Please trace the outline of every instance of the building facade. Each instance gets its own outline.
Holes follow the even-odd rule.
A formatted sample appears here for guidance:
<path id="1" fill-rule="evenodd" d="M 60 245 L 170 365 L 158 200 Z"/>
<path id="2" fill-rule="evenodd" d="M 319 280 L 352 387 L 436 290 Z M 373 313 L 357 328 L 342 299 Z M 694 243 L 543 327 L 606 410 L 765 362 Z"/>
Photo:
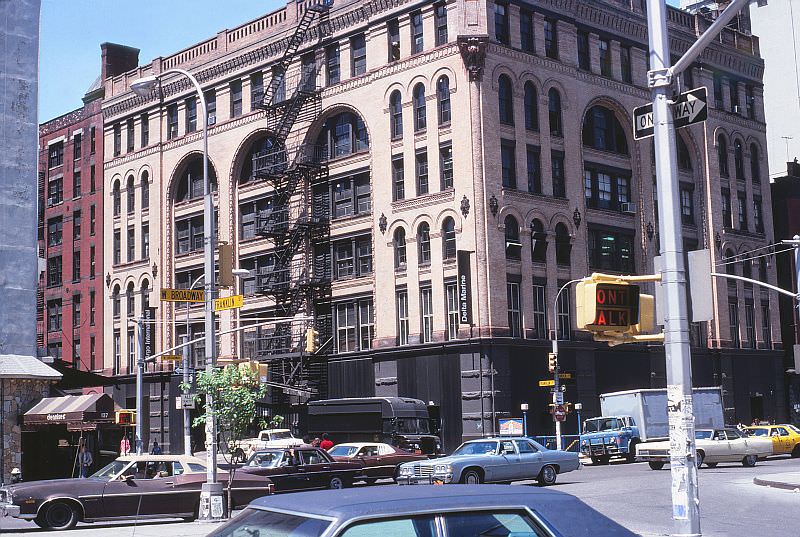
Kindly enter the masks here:
<path id="1" fill-rule="evenodd" d="M 561 368 L 574 373 L 565 395 L 592 415 L 599 412 L 599 392 L 666 385 L 663 348 L 633 345 L 609 349 L 575 330 L 573 293 L 557 291 L 566 283 L 594 272 L 650 274 L 658 245 L 652 142 L 631 137 L 631 110 L 647 101 L 646 21 L 639 5 L 628 2 L 504 2 L 452 0 L 444 2 L 340 2 L 303 21 L 310 4 L 297 2 L 168 57 L 104 80 L 105 264 L 110 275 L 105 312 L 105 369 L 116 376 L 133 373 L 136 336 L 130 321 L 145 306 L 157 306 L 162 350 L 203 334 L 201 308 L 158 301 L 153 288 L 196 288 L 202 274 L 202 119 L 193 89 L 179 77 L 164 76 L 160 90 L 143 99 L 129 91 L 132 81 L 176 67 L 188 69 L 199 78 L 209 104 L 209 150 L 219 241 L 233 245 L 236 264 L 252 274 L 221 295 L 244 293 L 245 307 L 219 314 L 219 357 L 269 362 L 272 402 L 290 406 L 310 392 L 316 397 L 395 395 L 416 397 L 441 406 L 445 445 L 495 431 L 498 417 L 518 414 L 520 403 L 530 403 L 532 430 L 543 435 L 551 430 L 550 393 L 535 384 L 546 376 L 551 332 L 561 340 Z M 708 121 L 679 132 L 681 209 L 686 249 L 710 248 L 714 265 L 775 283 L 775 268 L 750 252 L 773 241 L 758 38 L 729 28 L 682 80 L 684 87 L 707 86 L 711 95 Z M 778 320 L 768 314 L 777 297 L 746 284 L 717 280 L 713 288 L 715 320 L 692 325 L 695 385 L 722 385 L 729 420 L 785 416 Z M 677 56 L 711 23 L 702 16 L 669 9 L 671 37 Z M 457 275 L 469 264 L 471 324 L 460 323 Z M 320 333 L 321 353 L 304 358 L 301 337 L 312 324 Z M 293 322 L 232 332 L 236 327 L 294 313 Z M 310 375 L 291 376 L 285 366 L 305 361 Z M 306 230 L 292 250 L 286 230 Z M 288 310 L 285 289 L 303 292 Z M 203 364 L 202 344 L 191 352 L 196 366 Z"/>

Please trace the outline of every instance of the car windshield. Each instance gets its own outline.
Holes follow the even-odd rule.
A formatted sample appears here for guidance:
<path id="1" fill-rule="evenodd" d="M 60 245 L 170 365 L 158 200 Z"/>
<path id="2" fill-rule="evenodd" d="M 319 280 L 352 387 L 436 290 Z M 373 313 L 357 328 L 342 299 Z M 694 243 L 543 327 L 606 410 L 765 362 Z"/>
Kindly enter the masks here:
<path id="1" fill-rule="evenodd" d="M 271 440 L 278 440 L 289 439 L 293 438 L 291 433 L 288 431 L 283 431 L 279 432 L 276 432 L 270 433 L 270 436 Z"/>
<path id="2" fill-rule="evenodd" d="M 758 428 L 754 429 L 748 429 L 747 433 L 751 436 L 762 437 L 768 436 L 769 434 L 768 429 L 764 428 Z"/>
<path id="3" fill-rule="evenodd" d="M 358 451 L 358 447 L 354 446 L 346 445 L 336 445 L 327 452 L 332 456 L 351 457 Z"/>
<path id="4" fill-rule="evenodd" d="M 430 434 L 429 419 L 422 418 L 400 417 L 402 418 L 395 418 L 394 423 L 396 432 L 408 434 Z"/>
<path id="5" fill-rule="evenodd" d="M 476 442 L 469 442 L 463 444 L 453 452 L 453 455 L 475 455 L 494 454 L 497 450 L 497 443 L 492 441 L 480 441 Z"/>
<path id="6" fill-rule="evenodd" d="M 700 439 L 711 439 L 713 434 L 713 431 L 707 430 L 696 430 L 695 433 L 695 438 L 699 440 Z"/>
<path id="7" fill-rule="evenodd" d="M 207 537 L 315 537 L 323 534 L 330 525 L 330 521 L 307 517 L 299 513 L 293 514 L 274 512 L 265 510 L 248 508 L 229 522 L 219 527 L 209 534 Z"/>
<path id="8" fill-rule="evenodd" d="M 619 424 L 617 418 L 597 418 L 586 420 L 585 423 L 584 432 L 588 433 L 619 429 Z"/>
<path id="9" fill-rule="evenodd" d="M 800 434 L 800 429 L 799 429 L 793 425 L 789 424 L 788 423 L 787 427 L 796 434 Z"/>
<path id="10" fill-rule="evenodd" d="M 94 473 L 91 477 L 102 478 L 108 479 L 113 477 L 120 473 L 126 466 L 130 464 L 130 461 L 115 460 L 105 466 L 101 469 Z"/>
<path id="11" fill-rule="evenodd" d="M 266 452 L 257 452 L 247 461 L 247 466 L 254 467 L 276 467 L 281 458 L 281 451 L 268 451 Z"/>

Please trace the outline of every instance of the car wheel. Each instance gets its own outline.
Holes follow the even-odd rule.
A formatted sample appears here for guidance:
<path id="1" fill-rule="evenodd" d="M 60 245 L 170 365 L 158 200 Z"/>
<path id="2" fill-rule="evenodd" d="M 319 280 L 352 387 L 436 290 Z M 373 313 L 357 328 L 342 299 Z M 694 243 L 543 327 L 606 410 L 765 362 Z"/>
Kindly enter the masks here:
<path id="1" fill-rule="evenodd" d="M 700 451 L 696 451 L 696 467 L 699 469 L 703 463 L 704 459 L 704 452 Z"/>
<path id="2" fill-rule="evenodd" d="M 711 463 L 706 463 L 707 467 L 710 468 L 716 468 L 718 463 L 714 462 L 709 462 Z"/>
<path id="3" fill-rule="evenodd" d="M 792 449 L 791 456 L 792 458 L 796 458 L 800 457 L 800 444 L 796 444 L 798 445 L 795 445 L 793 451 Z"/>
<path id="4" fill-rule="evenodd" d="M 329 489 L 341 489 L 345 488 L 345 486 L 344 481 L 339 477 L 335 476 L 330 479 L 328 486 Z"/>
<path id="5" fill-rule="evenodd" d="M 753 467 L 756 465 L 757 461 L 757 457 L 754 455 L 746 455 L 742 460 L 742 465 L 746 467 Z"/>
<path id="6" fill-rule="evenodd" d="M 478 470 L 474 469 L 468 469 L 463 475 L 461 481 L 465 484 L 481 484 L 483 481 L 482 476 Z"/>
<path id="7" fill-rule="evenodd" d="M 609 456 L 597 456 L 591 458 L 593 464 L 598 465 L 604 465 L 609 464 L 610 458 Z"/>
<path id="8" fill-rule="evenodd" d="M 653 470 L 662 470 L 665 464 L 664 462 L 656 461 L 649 461 L 648 463 L 649 467 Z"/>
<path id="9" fill-rule="evenodd" d="M 537 478 L 538 483 L 542 486 L 546 486 L 555 485 L 557 478 L 557 472 L 554 466 L 550 465 L 545 465 L 541 470 Z"/>
<path id="10" fill-rule="evenodd" d="M 635 462 L 636 456 L 636 445 L 639 443 L 635 440 L 630 442 L 629 447 L 629 451 L 626 455 L 625 460 L 627 463 L 631 463 Z"/>
<path id="11" fill-rule="evenodd" d="M 40 515 L 45 527 L 54 530 L 65 530 L 73 528 L 77 523 L 79 516 L 75 507 L 66 502 L 59 501 L 54 502 L 47 506 L 44 512 Z"/>
<path id="12" fill-rule="evenodd" d="M 366 485 L 370 486 L 376 484 L 377 480 L 376 478 L 365 478 L 364 481 L 366 484 Z"/>

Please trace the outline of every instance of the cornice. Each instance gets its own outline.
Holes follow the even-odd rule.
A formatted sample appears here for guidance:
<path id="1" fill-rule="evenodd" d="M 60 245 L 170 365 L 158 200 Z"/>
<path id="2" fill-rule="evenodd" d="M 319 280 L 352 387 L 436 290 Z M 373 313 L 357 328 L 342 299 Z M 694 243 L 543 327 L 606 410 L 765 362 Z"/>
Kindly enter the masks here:
<path id="1" fill-rule="evenodd" d="M 73 111 L 44 123 L 39 126 L 39 135 L 40 137 L 48 135 L 58 131 L 82 121 L 88 117 L 87 111 L 83 107 Z"/>
<path id="2" fill-rule="evenodd" d="M 455 198 L 455 189 L 451 189 L 443 191 L 398 201 L 392 202 L 391 207 L 393 213 L 399 213 L 439 204 L 453 202 Z"/>

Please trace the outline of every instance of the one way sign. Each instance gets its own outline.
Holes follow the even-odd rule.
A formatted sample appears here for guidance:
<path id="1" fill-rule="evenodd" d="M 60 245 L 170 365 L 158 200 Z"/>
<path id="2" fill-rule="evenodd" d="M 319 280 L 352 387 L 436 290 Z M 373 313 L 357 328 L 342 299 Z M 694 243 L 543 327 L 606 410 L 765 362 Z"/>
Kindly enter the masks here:
<path id="1" fill-rule="evenodd" d="M 708 113 L 707 102 L 707 87 L 700 87 L 681 94 L 672 104 L 673 118 L 675 129 L 706 121 Z M 634 109 L 634 139 L 640 140 L 654 135 L 654 125 L 652 103 Z"/>

